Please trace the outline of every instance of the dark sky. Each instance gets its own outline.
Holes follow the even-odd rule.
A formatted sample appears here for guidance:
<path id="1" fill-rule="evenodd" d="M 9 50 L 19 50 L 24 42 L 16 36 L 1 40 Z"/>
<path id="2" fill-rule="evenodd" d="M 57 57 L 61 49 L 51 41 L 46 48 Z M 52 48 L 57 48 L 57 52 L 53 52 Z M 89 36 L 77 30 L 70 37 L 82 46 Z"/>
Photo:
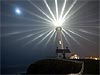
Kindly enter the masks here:
<path id="1" fill-rule="evenodd" d="M 51 38 L 47 45 L 45 45 L 46 43 L 49 39 L 50 35 L 44 40 L 39 44 L 39 43 L 48 33 L 44 35 L 43 35 L 46 31 L 52 30 L 55 27 L 51 24 L 50 24 L 44 20 L 37 17 L 35 16 L 37 15 L 31 15 L 34 14 L 34 13 L 41 16 L 42 17 L 46 18 L 38 9 L 29 2 L 26 0 L 1 0 L 0 3 L 1 9 L 0 13 L 1 19 L 1 26 L 0 24 L 1 30 L 1 37 L 0 35 L 1 41 L 1 62 L 3 66 L 7 66 L 7 67 L 15 65 L 29 64 L 37 60 L 43 59 L 46 58 L 51 58 L 56 56 L 56 49 L 57 45 L 56 40 L 54 43 L 54 36 Z M 68 46 L 70 50 L 74 53 L 78 54 L 80 57 L 91 56 L 99 56 L 99 0 L 90 0 L 86 2 L 86 0 L 78 0 L 74 7 L 71 10 L 67 16 L 71 16 L 65 22 L 62 27 L 75 39 L 73 39 L 69 36 L 66 33 L 65 36 L 69 41 L 69 45 L 66 41 L 64 37 L 63 38 L 64 43 L 64 47 Z M 51 17 L 51 16 L 48 10 L 43 1 L 44 0 L 32 0 L 32 2 L 42 9 L 45 12 Z M 54 1 L 52 0 L 47 0 L 48 3 L 50 7 L 54 14 L 55 14 L 55 8 Z M 68 2 L 66 4 L 65 10 L 66 12 L 71 5 L 73 1 L 74 0 L 68 0 Z M 61 11 L 63 0 L 58 0 L 59 9 L 59 13 Z M 42 34 L 43 36 L 27 45 L 26 43 L 27 43 L 40 36 L 41 36 Z M 21 12 L 21 14 L 17 14 L 15 11 L 16 8 L 19 8 Z M 80 35 L 80 36 L 77 35 L 70 32 L 70 30 Z M 80 43 L 78 45 L 77 42 L 74 40 L 76 40 Z M 29 36 L 33 34 L 37 34 L 32 36 Z"/>

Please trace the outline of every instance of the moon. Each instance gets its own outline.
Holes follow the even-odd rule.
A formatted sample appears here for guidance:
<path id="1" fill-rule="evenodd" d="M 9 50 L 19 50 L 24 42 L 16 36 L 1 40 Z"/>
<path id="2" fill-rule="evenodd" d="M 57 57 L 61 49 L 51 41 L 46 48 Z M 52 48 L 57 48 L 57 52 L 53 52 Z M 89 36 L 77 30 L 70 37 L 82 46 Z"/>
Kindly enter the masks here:
<path id="1" fill-rule="evenodd" d="M 20 15 L 21 13 L 20 9 L 18 8 L 15 9 L 16 14 Z"/>

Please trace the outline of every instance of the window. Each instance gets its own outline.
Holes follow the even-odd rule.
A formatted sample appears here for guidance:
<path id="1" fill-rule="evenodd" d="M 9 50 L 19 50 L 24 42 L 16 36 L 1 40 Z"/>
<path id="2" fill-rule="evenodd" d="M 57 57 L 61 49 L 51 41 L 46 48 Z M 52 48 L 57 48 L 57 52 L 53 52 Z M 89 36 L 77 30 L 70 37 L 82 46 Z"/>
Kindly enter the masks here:
<path id="1" fill-rule="evenodd" d="M 60 44 L 62 44 L 60 40 L 59 43 Z"/>

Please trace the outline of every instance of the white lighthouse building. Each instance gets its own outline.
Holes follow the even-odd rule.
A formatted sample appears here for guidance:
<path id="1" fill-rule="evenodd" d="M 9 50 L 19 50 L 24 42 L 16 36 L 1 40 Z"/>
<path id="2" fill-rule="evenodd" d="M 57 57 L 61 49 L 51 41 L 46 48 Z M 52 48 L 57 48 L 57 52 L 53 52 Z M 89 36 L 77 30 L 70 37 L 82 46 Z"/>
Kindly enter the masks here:
<path id="1" fill-rule="evenodd" d="M 63 44 L 62 35 L 62 31 L 61 33 L 62 29 L 61 27 L 56 27 L 57 37 L 57 44 L 58 46 L 56 50 L 58 60 L 59 59 L 67 59 L 68 57 L 68 53 L 70 53 L 70 51 L 67 46 L 66 49 L 64 49 Z"/>

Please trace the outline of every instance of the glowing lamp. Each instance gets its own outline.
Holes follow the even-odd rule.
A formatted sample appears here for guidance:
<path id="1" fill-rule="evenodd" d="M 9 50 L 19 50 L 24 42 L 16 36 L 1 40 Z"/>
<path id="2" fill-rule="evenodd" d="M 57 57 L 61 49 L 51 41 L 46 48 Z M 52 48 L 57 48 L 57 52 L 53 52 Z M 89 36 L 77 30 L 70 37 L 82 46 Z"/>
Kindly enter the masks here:
<path id="1" fill-rule="evenodd" d="M 63 23 L 63 20 L 61 19 L 57 19 L 59 20 L 53 21 L 53 23 L 55 26 L 56 27 L 61 27 Z"/>

